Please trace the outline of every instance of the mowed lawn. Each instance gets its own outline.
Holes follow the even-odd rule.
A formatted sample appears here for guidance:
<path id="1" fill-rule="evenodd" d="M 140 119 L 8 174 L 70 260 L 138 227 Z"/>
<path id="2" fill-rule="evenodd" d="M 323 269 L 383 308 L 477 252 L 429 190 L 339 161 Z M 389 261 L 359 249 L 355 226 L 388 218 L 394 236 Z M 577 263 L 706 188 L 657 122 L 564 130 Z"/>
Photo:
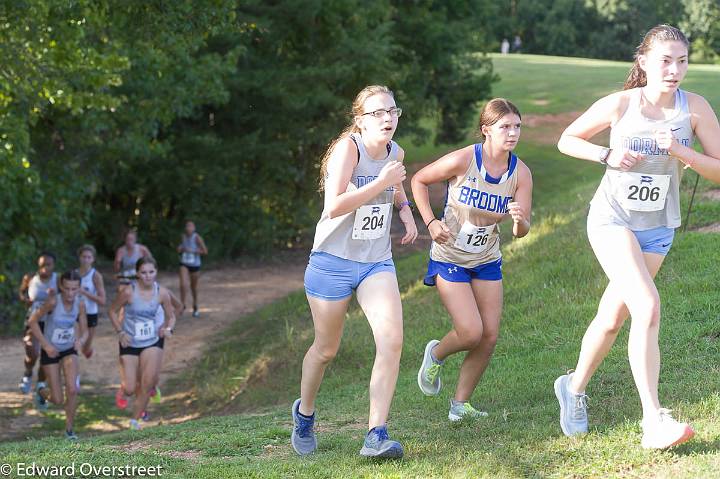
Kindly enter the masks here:
<path id="1" fill-rule="evenodd" d="M 421 286 L 427 253 L 410 254 L 396 262 L 403 296 L 405 337 L 401 371 L 388 429 L 406 448 L 404 460 L 388 462 L 365 461 L 358 456 L 366 428 L 369 377 L 375 351 L 369 327 L 356 305 L 349 313 L 340 353 L 327 372 L 317 404 L 318 452 L 313 457 L 297 458 L 290 446 L 290 404 L 298 396 L 301 358 L 312 340 L 312 322 L 302 291 L 234 323 L 183 380 L 195 387 L 193 408 L 217 415 L 183 424 L 88 438 L 68 445 L 54 429 L 52 438 L 0 445 L 2 463 L 32 462 L 47 465 L 79 464 L 164 466 L 163 477 L 608 477 L 720 477 L 720 308 L 718 298 L 720 237 L 715 233 L 680 232 L 657 280 L 663 302 L 661 336 L 663 363 L 660 381 L 661 403 L 697 429 L 694 441 L 666 452 L 640 449 L 640 407 L 627 360 L 627 326 L 588 388 L 591 433 L 584 438 L 564 438 L 558 425 L 558 407 L 552 388 L 554 379 L 575 364 L 582 335 L 592 317 L 606 281 L 587 243 L 584 226 L 587 204 L 603 171 L 599 165 L 567 158 L 527 127 L 517 153 L 533 170 L 535 189 L 532 233 L 520 241 L 504 236 L 505 311 L 495 356 L 471 401 L 491 415 L 484 420 L 448 424 L 447 412 L 462 354 L 447 360 L 443 373 L 445 386 L 437 398 L 426 398 L 418 389 L 415 378 L 425 343 L 446 333 L 451 323 L 434 289 Z M 524 115 L 559 115 L 582 110 L 602 95 L 621 87 L 629 64 L 579 59 L 518 55 L 492 58 L 502 80 L 494 88 L 494 94 L 515 100 Z M 715 87 L 720 67 L 692 66 L 685 87 L 702 94 L 720 111 L 720 94 Z M 720 222 L 720 208 L 707 192 L 713 187 L 701 180 L 692 219 L 695 227 Z M 687 205 L 696 174 L 689 172 L 683 183 L 683 212 Z M 551 130 L 563 129 L 550 118 L 543 126 Z"/>

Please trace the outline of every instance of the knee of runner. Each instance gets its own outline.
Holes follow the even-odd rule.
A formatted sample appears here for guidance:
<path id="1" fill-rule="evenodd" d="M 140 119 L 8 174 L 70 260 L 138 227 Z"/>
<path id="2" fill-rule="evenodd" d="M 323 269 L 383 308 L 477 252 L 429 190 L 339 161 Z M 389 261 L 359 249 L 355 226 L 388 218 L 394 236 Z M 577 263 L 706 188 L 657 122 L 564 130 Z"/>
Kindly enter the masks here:
<path id="1" fill-rule="evenodd" d="M 609 334 L 615 335 L 619 333 L 625 322 L 625 318 L 623 317 L 614 316 L 604 320 L 599 323 L 604 333 Z"/>
<path id="2" fill-rule="evenodd" d="M 498 338 L 498 331 L 494 330 L 484 329 L 482 336 L 482 342 L 483 346 L 490 348 L 494 348 L 497 342 Z"/>
<path id="3" fill-rule="evenodd" d="M 51 392 L 50 396 L 47 399 L 54 404 L 59 405 L 59 404 L 63 404 L 64 400 L 64 398 L 61 390 L 57 392 Z"/>
<path id="4" fill-rule="evenodd" d="M 329 345 L 319 346 L 315 345 L 314 347 L 316 355 L 321 362 L 326 364 L 332 361 L 336 356 L 339 349 L 339 344 L 337 345 Z"/>
<path id="5" fill-rule="evenodd" d="M 635 305 L 635 311 L 631 311 L 631 315 L 633 323 L 639 323 L 643 326 L 648 328 L 652 327 L 656 327 L 659 325 L 660 317 L 660 301 L 658 297 L 653 296 L 651 297 L 645 298 L 637 305 Z"/>
<path id="6" fill-rule="evenodd" d="M 402 351 L 403 339 L 402 331 L 385 335 L 379 343 L 376 346 L 378 354 L 384 355 L 385 354 L 399 355 Z"/>
<path id="7" fill-rule="evenodd" d="M 483 327 L 478 327 L 480 328 L 468 329 L 458 331 L 458 337 L 464 350 L 470 350 L 480 345 L 483 340 Z"/>
<path id="8" fill-rule="evenodd" d="M 66 394 L 68 398 L 72 397 L 76 397 L 78 395 L 79 391 L 76 384 L 73 384 L 73 385 L 66 387 Z"/>

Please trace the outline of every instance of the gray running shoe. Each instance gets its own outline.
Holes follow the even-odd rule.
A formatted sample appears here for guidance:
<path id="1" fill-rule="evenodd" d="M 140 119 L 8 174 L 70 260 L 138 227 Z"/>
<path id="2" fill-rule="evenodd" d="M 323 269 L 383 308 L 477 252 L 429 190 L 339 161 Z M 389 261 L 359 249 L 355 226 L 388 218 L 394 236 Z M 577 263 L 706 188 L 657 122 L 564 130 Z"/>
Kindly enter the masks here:
<path id="1" fill-rule="evenodd" d="M 437 340 L 431 340 L 426 345 L 422 364 L 418 373 L 418 385 L 423 393 L 428 396 L 434 396 L 438 395 L 442 387 L 442 382 L 440 376 L 442 365 L 442 363 L 433 360 L 431 353 L 431 350 L 440 342 Z"/>
<path id="2" fill-rule="evenodd" d="M 560 423 L 563 433 L 568 437 L 581 434 L 586 434 L 588 431 L 587 398 L 586 394 L 574 394 L 569 389 L 572 373 L 568 373 L 557 378 L 554 384 L 554 391 L 560 405 Z"/>
<path id="3" fill-rule="evenodd" d="M 448 416 L 448 419 L 453 422 L 465 419 L 477 419 L 483 417 L 487 417 L 488 413 L 484 411 L 479 411 L 472 406 L 469 401 L 463 402 L 451 400 L 450 401 L 450 408 Z"/>
<path id="4" fill-rule="evenodd" d="M 292 414 L 294 425 L 291 437 L 291 443 L 296 453 L 302 456 L 313 453 L 317 448 L 317 440 L 313 429 L 314 425 L 315 413 L 308 419 L 303 418 L 299 413 L 300 397 L 293 404 L 291 412 Z"/>
<path id="5" fill-rule="evenodd" d="M 373 428 L 367 433 L 360 455 L 364 457 L 375 458 L 401 458 L 404 453 L 403 447 L 400 443 L 389 438 L 386 426 L 384 425 Z"/>

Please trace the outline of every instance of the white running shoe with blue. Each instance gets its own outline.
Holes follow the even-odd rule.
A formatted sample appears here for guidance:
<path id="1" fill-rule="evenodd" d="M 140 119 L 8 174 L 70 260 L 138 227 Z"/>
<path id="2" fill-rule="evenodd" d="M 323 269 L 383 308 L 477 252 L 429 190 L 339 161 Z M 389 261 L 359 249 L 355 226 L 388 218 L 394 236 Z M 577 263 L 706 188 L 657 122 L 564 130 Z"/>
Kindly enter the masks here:
<path id="1" fill-rule="evenodd" d="M 36 408 L 40 411 L 46 411 L 48 408 L 47 400 L 39 392 L 47 387 L 45 382 L 37 382 L 36 389 L 34 397 L 34 401 Z"/>
<path id="2" fill-rule="evenodd" d="M 317 448 L 317 440 L 314 431 L 315 412 L 310 417 L 302 415 L 299 411 L 300 401 L 299 397 L 293 404 L 291 411 L 294 425 L 291 437 L 291 442 L 292 446 L 298 455 L 304 456 L 313 453 Z"/>
<path id="3" fill-rule="evenodd" d="M 29 394 L 31 390 L 32 384 L 32 377 L 28 376 L 23 376 L 21 382 L 19 383 L 19 387 L 22 393 L 25 394 Z"/>
<path id="4" fill-rule="evenodd" d="M 588 430 L 587 397 L 584 393 L 576 394 L 570 391 L 570 385 L 573 372 L 570 372 L 557 378 L 554 384 L 554 391 L 560 405 L 560 423 L 563 433 L 568 437 L 577 435 L 586 434 Z"/>
<path id="5" fill-rule="evenodd" d="M 404 453 L 402 445 L 397 441 L 390 439 L 388 434 L 386 425 L 382 425 L 371 429 L 367 434 L 362 448 L 360 452 L 360 456 L 371 458 L 401 458 Z"/>

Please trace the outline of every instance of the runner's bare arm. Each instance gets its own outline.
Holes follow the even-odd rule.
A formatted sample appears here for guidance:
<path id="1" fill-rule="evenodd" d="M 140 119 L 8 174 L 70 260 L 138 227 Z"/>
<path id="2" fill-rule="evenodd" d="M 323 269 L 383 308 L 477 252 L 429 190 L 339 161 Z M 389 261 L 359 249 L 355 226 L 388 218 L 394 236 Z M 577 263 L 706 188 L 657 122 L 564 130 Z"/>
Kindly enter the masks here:
<path id="1" fill-rule="evenodd" d="M 199 249 L 198 253 L 202 255 L 206 255 L 208 254 L 208 250 L 206 245 L 203 239 L 200 235 L 197 235 L 197 239 L 199 247 Z"/>
<path id="2" fill-rule="evenodd" d="M 56 304 L 57 298 L 50 298 L 38 309 L 32 314 L 28 320 L 28 325 L 33 335 L 39 342 L 41 346 L 51 358 L 57 356 L 57 352 L 50 342 L 48 342 L 40 328 L 39 324 L 39 320 L 53 310 Z"/>
<path id="3" fill-rule="evenodd" d="M 81 289 L 81 293 L 87 298 L 101 306 L 105 306 L 106 302 L 106 294 L 103 281 L 102 275 L 96 270 L 92 280 L 96 290 L 97 294 L 93 294 L 88 291 Z"/>
<path id="4" fill-rule="evenodd" d="M 89 335 L 87 319 L 87 315 L 85 303 L 81 301 L 79 305 L 79 310 L 78 321 L 80 332 L 80 336 L 76 340 L 76 344 L 75 346 L 77 351 L 80 351 L 88 340 Z"/>
<path id="5" fill-rule="evenodd" d="M 114 262 L 113 264 L 114 270 L 116 273 L 120 273 L 121 271 L 122 251 L 123 247 L 119 247 L 116 251 Z"/>
<path id="6" fill-rule="evenodd" d="M 108 309 L 108 316 L 115 330 L 119 335 L 122 331 L 122 320 L 119 312 L 131 299 L 131 288 L 121 288 L 117 296 Z"/>
<path id="7" fill-rule="evenodd" d="M 394 205 L 400 209 L 398 215 L 405 228 L 405 234 L 401 240 L 401 244 L 406 244 L 413 243 L 417 237 L 418 231 L 412 211 L 408 204 L 407 194 L 405 192 L 403 183 L 402 182 L 395 185 Z M 403 149 L 398 146 L 398 161 L 403 162 L 405 153 Z"/>
<path id="8" fill-rule="evenodd" d="M 358 152 L 357 147 L 349 137 L 339 141 L 333 150 L 328 161 L 328 177 L 325 182 L 325 209 L 331 218 L 343 215 L 354 211 L 392 185 L 403 181 L 405 177 L 405 167 L 399 162 L 390 162 L 384 166 L 378 178 L 357 189 L 348 190 L 353 171 L 357 164 Z"/>
<path id="9" fill-rule="evenodd" d="M 426 225 L 435 219 L 430 203 L 428 189 L 429 185 L 453 179 L 463 175 L 467 170 L 472 159 L 474 148 L 473 146 L 469 146 L 449 153 L 432 163 L 424 167 L 414 175 L 411 181 L 413 196 L 424 223 Z"/>
<path id="10" fill-rule="evenodd" d="M 513 235 L 518 238 L 522 238 L 529 232 L 531 224 L 532 194 L 533 184 L 531 172 L 524 162 L 518 161 L 518 182 L 514 197 L 512 202 L 508 204 L 509 213 L 513 220 Z"/>
<path id="11" fill-rule="evenodd" d="M 23 277 L 18 290 L 18 294 L 20 301 L 24 303 L 28 306 L 32 305 L 32 301 L 29 297 L 27 293 L 28 293 L 29 284 L 32 276 L 26 273 Z"/>
<path id="12" fill-rule="evenodd" d="M 695 133 L 703 148 L 704 153 L 697 152 L 693 148 L 679 144 L 670 132 L 656 132 L 656 139 L 660 148 L 667 149 L 670 154 L 676 157 L 706 179 L 716 183 L 720 183 L 720 126 L 717 116 L 705 98 L 694 94 L 688 94 L 692 125 Z"/>
<path id="13" fill-rule="evenodd" d="M 160 293 L 160 301 L 165 313 L 165 319 L 163 324 L 159 333 L 160 337 L 168 337 L 172 336 L 176 320 L 173 304 L 169 290 L 161 286 Z"/>
<path id="14" fill-rule="evenodd" d="M 599 162 L 600 153 L 605 147 L 594 144 L 589 141 L 592 137 L 610 127 L 620 117 L 619 113 L 626 109 L 629 101 L 625 92 L 617 92 L 599 99 L 587 110 L 564 130 L 557 145 L 559 150 L 566 155 L 581 159 Z"/>

